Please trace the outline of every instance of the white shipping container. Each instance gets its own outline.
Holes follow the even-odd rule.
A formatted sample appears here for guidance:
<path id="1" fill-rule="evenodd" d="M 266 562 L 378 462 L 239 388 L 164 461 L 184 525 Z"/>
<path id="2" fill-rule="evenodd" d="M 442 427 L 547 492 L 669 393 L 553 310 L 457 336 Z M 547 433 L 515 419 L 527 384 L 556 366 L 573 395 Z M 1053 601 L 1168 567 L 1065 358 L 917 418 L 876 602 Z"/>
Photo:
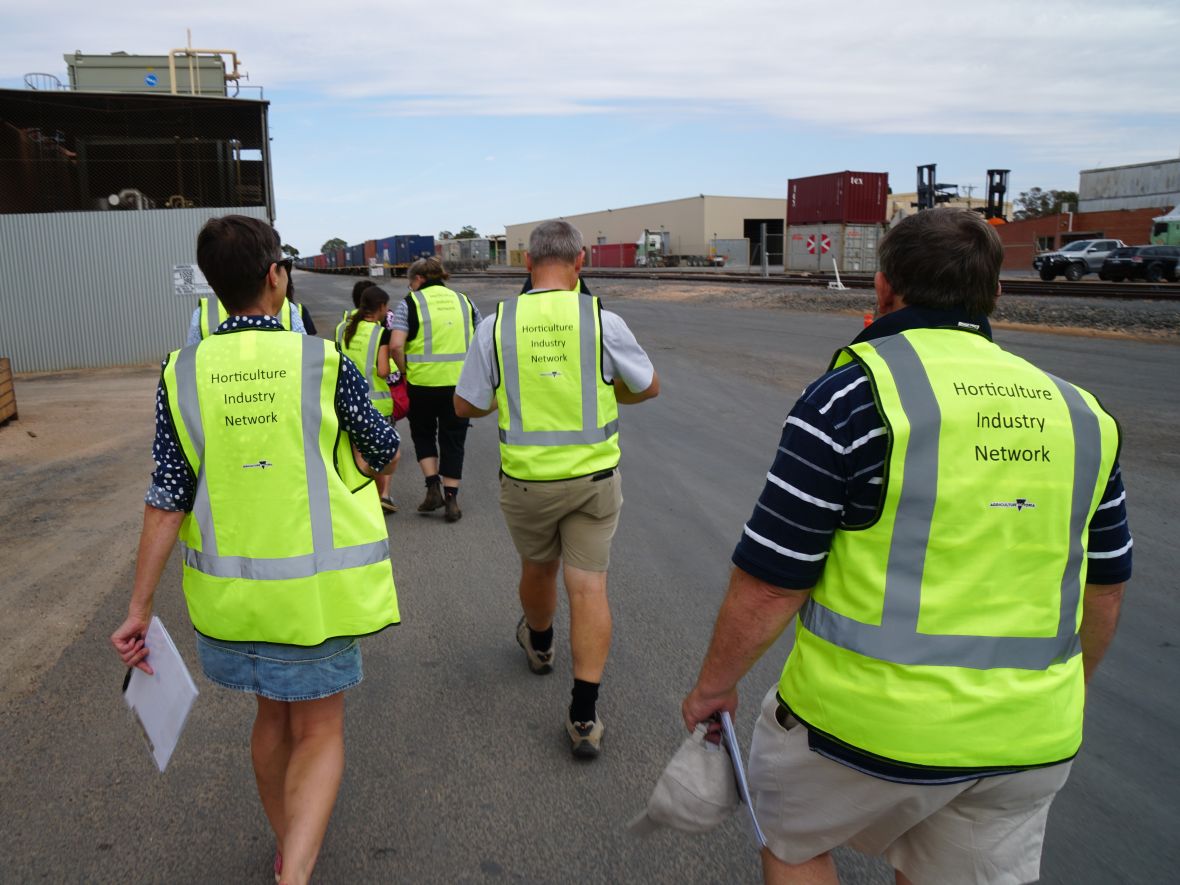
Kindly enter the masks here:
<path id="1" fill-rule="evenodd" d="M 812 224 L 788 226 L 786 236 L 785 271 L 831 272 L 835 266 L 842 273 L 871 273 L 877 271 L 877 248 L 885 226 L 878 224 Z"/>

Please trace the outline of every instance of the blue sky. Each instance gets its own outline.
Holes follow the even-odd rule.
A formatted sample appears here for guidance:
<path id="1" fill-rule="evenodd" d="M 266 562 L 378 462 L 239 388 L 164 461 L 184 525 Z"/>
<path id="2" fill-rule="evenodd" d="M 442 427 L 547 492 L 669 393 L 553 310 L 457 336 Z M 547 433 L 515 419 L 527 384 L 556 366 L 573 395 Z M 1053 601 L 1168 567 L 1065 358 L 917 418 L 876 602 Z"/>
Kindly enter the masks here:
<path id="1" fill-rule="evenodd" d="M 27 70 L 65 74 L 64 52 L 159 54 L 184 43 L 191 27 L 194 46 L 237 49 L 252 84 L 264 86 L 271 110 L 278 227 L 286 240 L 307 253 L 334 235 L 351 242 L 402 233 L 432 234 L 471 223 L 484 233 L 501 233 L 505 224 L 705 193 L 783 198 L 788 178 L 845 169 L 888 172 L 895 192 L 913 191 L 916 164 L 937 162 L 940 181 L 983 186 L 987 168 L 1011 168 L 1012 194 L 1032 187 L 1076 189 L 1079 169 L 1172 158 L 1180 151 L 1180 107 L 1173 88 L 1175 40 L 1150 35 L 1180 35 L 1180 4 L 1127 0 L 1116 7 L 1089 0 L 1014 0 L 820 4 L 791 0 L 749 0 L 731 11 L 715 3 L 597 1 L 580 8 L 551 2 L 374 3 L 339 0 L 331 4 L 206 2 L 191 8 L 60 0 L 51 17 L 26 3 L 0 0 L 0 86 L 16 87 Z"/>

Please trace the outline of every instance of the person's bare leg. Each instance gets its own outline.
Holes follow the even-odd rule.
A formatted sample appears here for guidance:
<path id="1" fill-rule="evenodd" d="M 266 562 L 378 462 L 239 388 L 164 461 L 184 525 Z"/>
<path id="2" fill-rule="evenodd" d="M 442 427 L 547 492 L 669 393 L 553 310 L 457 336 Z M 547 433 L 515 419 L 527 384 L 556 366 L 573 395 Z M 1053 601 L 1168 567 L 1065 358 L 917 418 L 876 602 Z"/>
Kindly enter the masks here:
<path id="1" fill-rule="evenodd" d="M 429 457 L 418 460 L 418 462 L 425 478 L 439 474 L 439 457 Z"/>
<path id="2" fill-rule="evenodd" d="M 574 679 L 595 683 L 601 682 L 611 642 L 612 621 L 607 598 L 607 573 L 588 571 L 565 564 L 563 574 L 570 605 L 570 640 Z"/>
<path id="3" fill-rule="evenodd" d="M 834 861 L 831 854 L 827 852 L 801 864 L 794 865 L 788 864 L 776 857 L 768 849 L 763 848 L 761 853 L 765 885 L 838 885 L 839 881 Z"/>
<path id="4" fill-rule="evenodd" d="M 375 483 L 378 491 L 379 497 L 383 498 L 388 497 L 389 488 L 391 483 L 391 475 L 379 475 L 375 477 Z"/>
<path id="5" fill-rule="evenodd" d="M 445 476 L 441 476 L 441 481 L 444 488 L 458 488 L 460 484 L 460 480 L 458 479 Z"/>
<path id="6" fill-rule="evenodd" d="M 548 562 L 534 562 L 522 558 L 519 588 L 519 595 L 522 611 L 530 628 L 538 632 L 546 630 L 552 625 L 557 603 L 556 588 L 556 581 L 560 560 L 556 559 Z"/>
<path id="7" fill-rule="evenodd" d="M 288 716 L 289 704 L 256 695 L 257 711 L 251 739 L 251 753 L 259 796 L 276 840 L 276 849 L 281 856 L 283 851 L 286 820 L 284 805 L 284 789 L 287 768 L 292 746 L 292 740 Z"/>
<path id="8" fill-rule="evenodd" d="M 290 703 L 290 723 L 293 742 L 285 783 L 284 804 L 286 816 L 282 877 L 283 885 L 304 885 L 310 879 L 336 799 L 344 768 L 344 692 L 326 698 Z"/>

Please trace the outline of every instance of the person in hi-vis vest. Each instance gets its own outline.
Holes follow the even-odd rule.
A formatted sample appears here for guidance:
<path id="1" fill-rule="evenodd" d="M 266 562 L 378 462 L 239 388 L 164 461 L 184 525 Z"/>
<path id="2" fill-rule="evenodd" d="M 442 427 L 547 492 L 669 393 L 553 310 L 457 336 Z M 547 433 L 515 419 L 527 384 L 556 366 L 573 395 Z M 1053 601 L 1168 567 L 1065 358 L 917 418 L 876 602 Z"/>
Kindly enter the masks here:
<path id="1" fill-rule="evenodd" d="M 216 296 L 199 298 L 191 318 L 185 342 L 186 346 L 194 344 L 215 333 L 218 327 L 229 318 L 229 313 Z M 285 300 L 275 315 L 284 329 L 305 334 L 315 334 L 314 323 L 309 331 L 307 327 L 305 308 L 293 300 L 293 284 L 290 278 L 294 261 L 289 257 L 284 256 L 280 262 L 287 273 L 287 288 Z"/>
<path id="2" fill-rule="evenodd" d="M 363 291 L 356 311 L 352 312 L 338 331 L 337 343 L 342 353 L 349 357 L 365 376 L 374 408 L 392 423 L 393 405 L 389 382 L 390 368 L 389 346 L 390 332 L 384 324 L 388 306 L 388 293 L 379 286 L 369 285 Z M 386 512 L 395 513 L 398 509 L 389 494 L 391 476 L 377 476 L 376 483 L 382 509 Z"/>
<path id="3" fill-rule="evenodd" d="M 474 331 L 482 317 L 468 297 L 445 286 L 449 275 L 437 257 L 417 259 L 407 270 L 410 292 L 392 313 L 390 347 L 392 357 L 407 384 L 410 407 L 408 416 L 415 454 L 425 478 L 426 494 L 417 510 L 424 513 L 443 508 L 448 523 L 461 519 L 458 497 L 469 421 L 454 412 L 453 393 Z"/>
<path id="4" fill-rule="evenodd" d="M 454 394 L 455 410 L 460 417 L 478 417 L 498 411 L 501 464 L 501 510 L 521 559 L 519 594 L 523 614 L 515 632 L 532 672 L 551 673 L 554 662 L 553 619 L 557 603 L 556 578 L 561 569 L 570 604 L 570 640 L 574 686 L 565 726 L 575 757 L 594 757 L 599 753 L 604 729 L 596 704 L 611 641 L 611 617 L 606 594 L 610 547 L 622 504 L 618 404 L 640 403 L 659 394 L 659 379 L 648 357 L 620 316 L 602 309 L 597 298 L 576 291 L 584 254 L 580 232 L 565 221 L 546 221 L 532 231 L 526 260 L 535 288 L 506 300 L 478 327 Z"/>
<path id="5" fill-rule="evenodd" d="M 289 273 L 276 232 L 263 220 L 231 215 L 208 220 L 197 238 L 198 264 L 229 314 L 212 335 L 167 357 L 157 391 L 155 469 L 145 500 L 144 521 L 128 615 L 110 639 L 125 665 L 153 672 L 145 641 L 158 581 L 178 537 L 182 553 L 183 588 L 204 675 L 218 685 L 254 693 L 257 707 L 250 746 L 258 792 L 276 841 L 275 874 L 284 883 L 306 883 L 310 877 L 342 778 L 344 691 L 362 681 L 359 639 L 400 621 L 389 556 L 388 535 L 371 477 L 394 470 L 400 440 L 391 425 L 372 407 L 365 378 L 331 341 L 286 331 L 275 317 L 284 300 Z"/>
<path id="6" fill-rule="evenodd" d="M 988 320 L 999 294 L 1004 247 L 979 213 L 941 207 L 905 218 L 881 239 L 875 282 L 877 319 L 834 357 L 828 372 L 808 387 L 787 417 L 764 489 L 734 551 L 730 582 L 698 680 L 681 707 L 688 730 L 738 706 L 737 682 L 795 619 L 794 642 L 778 682 L 764 697 L 750 750 L 749 779 L 755 812 L 767 841 L 762 857 L 766 882 L 837 882 L 831 851 L 842 844 L 888 859 L 899 883 L 1016 883 L 1037 880 L 1047 815 L 1081 745 L 1086 688 L 1113 636 L 1133 550 L 1118 459 L 1119 426 L 1092 394 L 995 345 Z"/>

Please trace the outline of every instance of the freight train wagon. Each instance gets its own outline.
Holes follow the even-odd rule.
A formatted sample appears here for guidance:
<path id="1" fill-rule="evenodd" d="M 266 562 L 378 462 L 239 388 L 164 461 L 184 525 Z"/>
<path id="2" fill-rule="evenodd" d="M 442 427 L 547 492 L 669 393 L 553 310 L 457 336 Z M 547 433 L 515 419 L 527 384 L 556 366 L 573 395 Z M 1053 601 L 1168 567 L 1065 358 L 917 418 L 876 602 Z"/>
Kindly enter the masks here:
<path id="1" fill-rule="evenodd" d="M 435 256 L 435 244 L 433 236 L 411 235 L 398 235 L 367 241 L 300 260 L 297 266 L 310 271 L 358 275 L 369 274 L 373 268 L 382 268 L 389 276 L 404 276 L 408 268 L 417 258 Z"/>

